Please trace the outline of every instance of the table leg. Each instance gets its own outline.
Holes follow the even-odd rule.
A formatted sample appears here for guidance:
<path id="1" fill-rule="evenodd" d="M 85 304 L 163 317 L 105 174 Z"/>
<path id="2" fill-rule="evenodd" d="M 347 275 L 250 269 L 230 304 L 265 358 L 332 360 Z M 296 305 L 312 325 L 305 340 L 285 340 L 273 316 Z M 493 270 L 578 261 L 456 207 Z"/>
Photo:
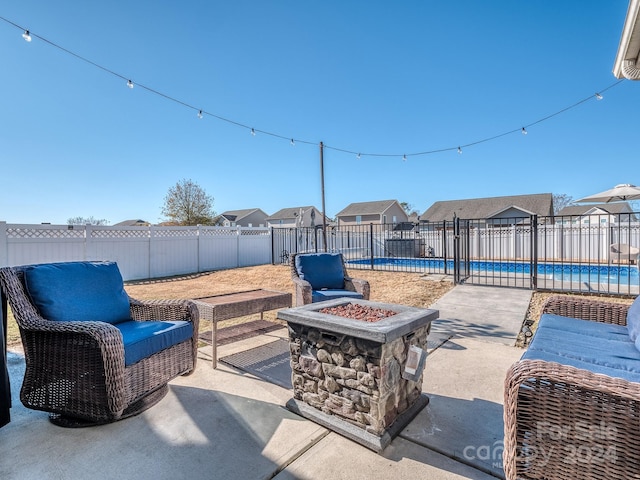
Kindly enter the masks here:
<path id="1" fill-rule="evenodd" d="M 217 322 L 215 312 L 215 308 L 212 317 L 212 368 L 215 369 L 217 368 Z"/>

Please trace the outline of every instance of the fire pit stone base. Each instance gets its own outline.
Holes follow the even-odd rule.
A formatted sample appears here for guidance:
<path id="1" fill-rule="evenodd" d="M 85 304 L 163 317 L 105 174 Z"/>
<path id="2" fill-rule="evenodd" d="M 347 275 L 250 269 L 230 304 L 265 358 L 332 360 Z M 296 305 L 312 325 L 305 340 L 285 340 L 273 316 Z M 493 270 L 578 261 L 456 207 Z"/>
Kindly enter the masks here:
<path id="1" fill-rule="evenodd" d="M 287 408 L 362 444 L 377 452 L 382 451 L 388 444 L 428 402 L 428 397 L 422 394 L 423 377 L 420 370 L 415 378 L 402 374 L 407 364 L 408 354 L 412 346 L 426 351 L 427 339 L 432 319 L 437 318 L 437 311 L 387 304 L 376 304 L 397 310 L 398 314 L 385 319 L 383 341 L 380 334 L 365 333 L 376 325 L 313 312 L 313 319 L 307 318 L 299 306 L 284 313 L 289 327 L 293 391 L 293 397 L 287 404 Z M 331 326 L 321 321 L 325 317 L 330 317 Z M 343 327 L 335 324 L 343 321 L 347 322 Z"/>

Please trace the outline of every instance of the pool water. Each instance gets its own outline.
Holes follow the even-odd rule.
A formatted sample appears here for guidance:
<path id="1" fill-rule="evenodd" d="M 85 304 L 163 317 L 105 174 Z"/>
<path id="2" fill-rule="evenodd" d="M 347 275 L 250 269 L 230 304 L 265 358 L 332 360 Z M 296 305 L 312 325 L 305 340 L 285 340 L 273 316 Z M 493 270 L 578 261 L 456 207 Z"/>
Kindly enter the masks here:
<path id="1" fill-rule="evenodd" d="M 638 266 L 633 265 L 564 264 L 558 263 L 537 263 L 537 274 L 551 280 L 577 282 L 618 283 L 633 285 L 639 285 Z M 418 270 L 439 271 L 445 271 L 445 260 L 428 258 L 402 258 L 380 257 L 373 260 L 374 266 L 385 266 L 409 268 Z M 530 274 L 530 264 L 526 262 L 477 261 L 470 261 L 470 271 L 480 274 L 493 273 L 493 274 L 510 273 L 526 275 Z M 347 264 L 362 265 L 371 265 L 371 259 L 360 259 L 356 260 L 348 260 Z M 446 266 L 449 272 L 453 271 L 454 264 L 453 260 L 446 260 Z"/>

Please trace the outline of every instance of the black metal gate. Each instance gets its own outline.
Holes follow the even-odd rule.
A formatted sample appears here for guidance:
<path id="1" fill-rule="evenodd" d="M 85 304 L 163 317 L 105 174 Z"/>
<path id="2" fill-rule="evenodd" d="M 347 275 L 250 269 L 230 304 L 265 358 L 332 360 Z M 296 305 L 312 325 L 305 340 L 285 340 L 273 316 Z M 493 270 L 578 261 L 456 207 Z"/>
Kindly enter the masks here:
<path id="1" fill-rule="evenodd" d="M 472 220 L 455 217 L 452 223 L 453 239 L 453 277 L 456 284 L 471 284 L 515 287 L 535 289 L 537 284 L 537 215 L 529 217 L 496 219 L 488 226 L 486 220 Z M 515 228 L 521 236 L 529 237 L 519 240 L 517 250 L 513 241 Z"/>

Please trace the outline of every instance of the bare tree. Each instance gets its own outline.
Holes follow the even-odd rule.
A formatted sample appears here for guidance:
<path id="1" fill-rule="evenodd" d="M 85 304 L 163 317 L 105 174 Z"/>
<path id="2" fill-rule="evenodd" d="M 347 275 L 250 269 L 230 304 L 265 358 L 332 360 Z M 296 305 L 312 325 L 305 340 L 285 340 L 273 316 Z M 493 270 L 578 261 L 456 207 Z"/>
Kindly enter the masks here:
<path id="1" fill-rule="evenodd" d="M 552 194 L 553 208 L 553 213 L 556 214 L 564 208 L 564 207 L 569 206 L 574 204 L 573 197 L 566 194 Z"/>
<path id="2" fill-rule="evenodd" d="M 88 217 L 77 216 L 79 217 L 73 217 L 68 219 L 67 222 L 68 225 L 92 225 L 99 226 L 108 225 L 108 220 L 104 219 L 96 219 L 92 216 Z"/>
<path id="3" fill-rule="evenodd" d="M 170 188 L 164 200 L 164 205 L 161 212 L 171 221 L 183 226 L 201 224 L 205 225 L 212 224 L 214 220 L 215 214 L 213 210 L 213 197 L 209 196 L 198 184 L 189 179 L 183 179 Z"/>

